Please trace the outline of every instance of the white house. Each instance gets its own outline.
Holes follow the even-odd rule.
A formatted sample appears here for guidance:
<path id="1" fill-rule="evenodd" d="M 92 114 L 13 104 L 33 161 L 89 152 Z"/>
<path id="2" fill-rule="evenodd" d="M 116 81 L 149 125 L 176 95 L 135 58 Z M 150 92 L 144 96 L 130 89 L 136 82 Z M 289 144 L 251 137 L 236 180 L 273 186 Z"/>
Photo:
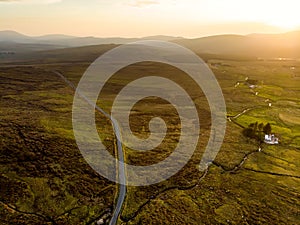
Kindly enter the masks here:
<path id="1" fill-rule="evenodd" d="M 279 139 L 277 137 L 276 138 L 274 134 L 268 134 L 270 135 L 265 135 L 265 139 L 264 142 L 268 144 L 279 144 Z"/>
<path id="2" fill-rule="evenodd" d="M 249 84 L 249 88 L 253 89 L 257 87 L 256 85 L 251 84 L 250 86 Z"/>

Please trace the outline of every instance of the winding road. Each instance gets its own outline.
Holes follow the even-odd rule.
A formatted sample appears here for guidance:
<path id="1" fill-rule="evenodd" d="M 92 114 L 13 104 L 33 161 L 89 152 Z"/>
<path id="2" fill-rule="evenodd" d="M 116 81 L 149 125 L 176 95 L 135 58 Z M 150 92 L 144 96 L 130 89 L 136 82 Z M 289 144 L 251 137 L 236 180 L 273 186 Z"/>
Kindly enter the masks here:
<path id="1" fill-rule="evenodd" d="M 111 121 L 117 141 L 118 161 L 118 170 L 119 190 L 118 197 L 116 205 L 111 219 L 109 224 L 111 225 L 115 225 L 116 224 L 122 209 L 125 199 L 127 190 L 126 185 L 122 185 L 127 183 L 126 182 L 126 177 L 125 170 L 124 155 L 122 143 L 122 139 L 121 134 L 120 127 L 117 121 L 110 115 L 103 110 L 103 109 L 96 105 L 91 102 L 88 98 L 77 91 L 80 97 L 84 99 L 90 106 L 95 107 L 96 110 L 101 113 Z M 57 71 L 53 71 L 53 74 L 54 73 L 64 80 L 64 82 L 68 84 L 75 92 L 76 88 L 74 84 L 70 81 L 61 73 Z"/>

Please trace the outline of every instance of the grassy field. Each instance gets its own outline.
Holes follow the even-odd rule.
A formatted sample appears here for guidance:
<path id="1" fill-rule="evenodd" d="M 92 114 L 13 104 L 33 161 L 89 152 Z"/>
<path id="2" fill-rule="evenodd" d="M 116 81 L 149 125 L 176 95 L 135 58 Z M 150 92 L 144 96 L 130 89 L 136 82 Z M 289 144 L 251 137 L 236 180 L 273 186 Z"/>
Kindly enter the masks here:
<path id="1" fill-rule="evenodd" d="M 1 69 L 1 118 L 0 122 L 1 138 L 1 189 L 1 224 L 45 224 L 49 223 L 68 224 L 88 223 L 93 221 L 112 206 L 116 189 L 115 185 L 101 177 L 89 167 L 80 154 L 73 136 L 71 116 L 73 93 L 56 75 L 43 69 L 21 67 L 17 68 Z M 110 132 L 111 142 L 107 141 L 107 147 L 113 150 L 113 139 L 112 132 Z M 101 125 L 105 126 L 106 120 L 99 118 Z"/>
<path id="2" fill-rule="evenodd" d="M 258 152 L 258 146 L 256 142 L 247 139 L 241 135 L 242 129 L 232 123 L 228 123 L 226 136 L 222 147 L 214 163 L 210 168 L 207 176 L 203 178 L 203 174 L 198 172 L 198 176 L 178 177 L 174 176 L 163 187 L 139 188 L 130 189 L 123 215 L 125 220 L 130 218 L 130 224 L 163 224 L 166 220 L 173 224 L 296 224 L 300 222 L 299 207 L 300 175 L 299 171 L 300 165 L 298 161 L 300 144 L 299 139 L 299 125 L 297 127 L 300 91 L 299 87 L 300 81 L 290 70 L 291 66 L 299 66 L 299 62 L 263 62 L 257 61 L 245 62 L 210 60 L 211 64 L 219 63 L 223 65 L 213 69 L 222 87 L 228 108 L 228 115 L 235 115 L 248 108 L 254 108 L 238 118 L 237 122 L 245 126 L 257 121 L 272 124 L 273 130 L 280 138 L 280 145 L 276 146 L 263 145 L 263 152 Z M 247 77 L 258 80 L 260 84 L 254 91 L 242 83 Z M 153 192 L 154 198 L 145 198 L 141 194 Z M 191 162 L 183 171 L 191 170 L 196 162 Z M 241 82 L 239 86 L 235 87 L 236 82 Z M 141 200 L 145 205 L 138 204 Z M 195 154 L 194 159 L 200 156 Z M 181 183 L 184 179 L 187 183 Z M 271 101 L 272 107 L 268 106 Z M 201 180 L 198 184 L 197 179 Z"/>
<path id="3" fill-rule="evenodd" d="M 300 224 L 300 130 L 299 125 L 300 111 L 300 61 L 247 61 L 206 59 L 213 70 L 222 88 L 227 105 L 228 115 L 234 116 L 246 109 L 251 109 L 234 120 L 245 127 L 254 122 L 271 123 L 274 132 L 280 139 L 280 144 L 275 146 L 263 145 L 262 151 L 258 152 L 257 142 L 248 139 L 242 135 L 242 128 L 228 121 L 225 139 L 218 156 L 206 172 L 199 172 L 198 165 L 209 138 L 210 126 L 210 113 L 206 97 L 183 72 L 170 66 L 148 62 L 131 65 L 115 74 L 109 81 L 99 96 L 98 105 L 109 112 L 116 96 L 123 87 L 131 81 L 146 75 L 153 75 L 166 77 L 180 84 L 189 94 L 195 103 L 200 116 L 201 136 L 195 153 L 187 165 L 178 173 L 168 180 L 158 184 L 146 187 L 129 187 L 119 224 Z M 4 224 L 91 224 L 113 208 L 117 188 L 115 184 L 103 178 L 91 169 L 80 154 L 75 142 L 72 129 L 72 107 L 73 91 L 52 71 L 58 70 L 76 85 L 91 61 L 76 58 L 76 63 L 37 65 L 30 67 L 0 68 L 1 85 L 0 89 L 1 103 L 1 116 L 0 125 L 1 177 L 0 214 Z M 165 121 L 169 131 L 162 144 L 152 151 L 145 153 L 138 153 L 126 147 L 126 162 L 135 165 L 150 165 L 167 157 L 173 150 L 179 138 L 180 125 L 177 113 L 171 105 L 164 101 L 155 98 L 142 100 L 136 105 L 130 119 L 133 132 L 143 138 L 149 134 L 148 123 L 153 116 L 161 116 Z M 114 155 L 114 139 L 111 125 L 101 114 L 95 114 L 100 136 L 110 152 Z M 244 83 L 247 77 L 258 81 L 258 86 L 253 90 Z"/>

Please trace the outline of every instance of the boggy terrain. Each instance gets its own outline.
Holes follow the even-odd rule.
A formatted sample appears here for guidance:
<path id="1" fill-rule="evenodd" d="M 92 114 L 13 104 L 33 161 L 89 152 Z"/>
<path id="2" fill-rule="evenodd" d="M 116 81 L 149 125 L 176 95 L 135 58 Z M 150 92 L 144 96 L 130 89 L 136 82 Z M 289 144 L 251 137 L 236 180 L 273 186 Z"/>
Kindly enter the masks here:
<path id="1" fill-rule="evenodd" d="M 132 65 L 120 71 L 112 77 L 99 97 L 98 105 L 109 112 L 115 96 L 129 81 L 138 78 L 141 74 L 163 76 L 173 80 L 185 88 L 197 106 L 201 125 L 201 137 L 194 155 L 187 165 L 178 173 L 165 182 L 147 187 L 129 187 L 119 224 L 298 224 L 300 220 L 300 134 L 299 124 L 300 112 L 300 62 L 295 60 L 283 61 L 224 59 L 207 58 L 206 61 L 214 72 L 223 91 L 227 106 L 228 120 L 225 140 L 217 157 L 207 170 L 200 172 L 198 166 L 210 134 L 210 112 L 205 96 L 184 73 L 170 66 L 148 62 Z M 6 224 L 92 224 L 102 218 L 108 218 L 112 212 L 117 194 L 118 186 L 103 178 L 90 168 L 81 155 L 74 138 L 72 128 L 72 103 L 74 91 L 52 71 L 59 71 L 76 86 L 91 60 L 68 63 L 62 60 L 58 65 L 54 62 L 45 64 L 31 63 L 27 66 L 0 67 L 0 76 L 1 118 L 0 122 L 1 180 L 0 205 L 1 223 Z M 161 99 L 149 98 L 139 102 L 134 108 L 130 119 L 133 132 L 143 138 L 149 134 L 148 123 L 153 116 L 161 116 L 167 124 L 168 133 L 163 143 L 152 151 L 142 154 L 126 148 L 126 162 L 137 165 L 147 165 L 159 162 L 170 154 L 176 145 L 180 134 L 180 123 L 177 113 L 171 105 Z M 259 152 L 258 142 L 242 135 L 243 128 L 254 122 L 270 123 L 274 132 L 280 139 L 280 145 L 271 145 L 263 144 Z M 111 154 L 115 154 L 115 140 L 110 122 L 102 114 L 96 113 L 97 128 L 101 138 Z M 251 88 L 247 80 L 255 80 L 256 86 Z"/>

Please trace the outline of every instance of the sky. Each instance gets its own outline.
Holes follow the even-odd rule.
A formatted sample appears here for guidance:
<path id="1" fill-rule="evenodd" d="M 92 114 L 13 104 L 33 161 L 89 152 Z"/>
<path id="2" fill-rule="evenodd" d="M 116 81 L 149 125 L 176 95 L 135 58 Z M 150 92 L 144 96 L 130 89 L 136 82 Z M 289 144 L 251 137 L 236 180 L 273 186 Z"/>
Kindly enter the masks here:
<path id="1" fill-rule="evenodd" d="M 156 35 L 166 35 L 186 37 L 196 37 L 221 34 L 277 33 L 295 30 L 300 30 L 300 15 L 299 11 L 300 5 L 300 0 L 245 0 L 0 0 L 0 30 L 14 30 L 27 35 L 36 36 L 47 34 L 63 34 L 79 36 L 118 37 L 140 37 Z"/>

